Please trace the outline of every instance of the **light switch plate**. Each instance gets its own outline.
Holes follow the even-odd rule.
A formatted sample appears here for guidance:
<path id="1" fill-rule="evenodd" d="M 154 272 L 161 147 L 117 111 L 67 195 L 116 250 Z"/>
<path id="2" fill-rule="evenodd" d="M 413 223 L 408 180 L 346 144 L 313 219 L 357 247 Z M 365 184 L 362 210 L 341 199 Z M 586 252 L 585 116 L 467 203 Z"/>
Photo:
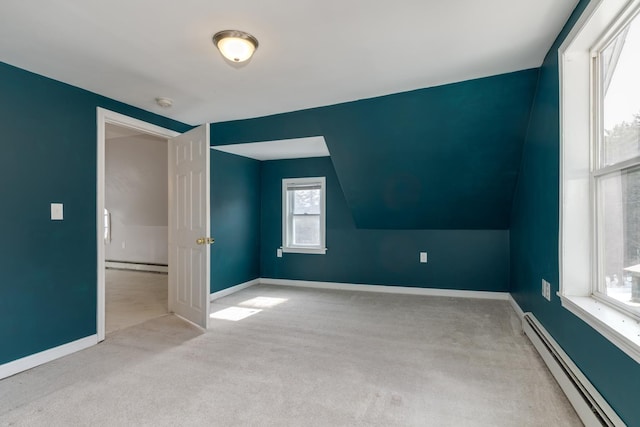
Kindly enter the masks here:
<path id="1" fill-rule="evenodd" d="M 63 204 L 61 203 L 51 203 L 51 220 L 63 220 Z"/>
<path id="2" fill-rule="evenodd" d="M 427 263 L 427 252 L 420 252 L 420 263 Z"/>
<path id="3" fill-rule="evenodd" d="M 542 287 L 541 292 L 543 297 L 549 301 L 551 300 L 551 296 L 550 283 L 544 279 L 542 279 Z"/>
<path id="4" fill-rule="evenodd" d="M 277 250 L 277 257 L 281 258 L 282 256 L 282 250 L 283 249 L 279 248 Z"/>

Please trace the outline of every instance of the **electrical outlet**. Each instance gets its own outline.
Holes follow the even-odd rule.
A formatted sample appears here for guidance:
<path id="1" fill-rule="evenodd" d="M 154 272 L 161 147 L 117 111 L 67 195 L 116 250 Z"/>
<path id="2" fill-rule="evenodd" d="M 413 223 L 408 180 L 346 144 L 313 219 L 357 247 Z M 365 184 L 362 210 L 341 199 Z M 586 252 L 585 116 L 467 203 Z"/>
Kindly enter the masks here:
<path id="1" fill-rule="evenodd" d="M 550 283 L 548 282 L 544 279 L 542 279 L 542 296 L 549 301 L 551 300 L 551 294 L 550 287 Z"/>
<path id="2" fill-rule="evenodd" d="M 420 252 L 420 263 L 427 263 L 427 252 Z"/>
<path id="3" fill-rule="evenodd" d="M 61 203 L 51 203 L 50 207 L 51 209 L 51 220 L 63 220 L 63 204 Z"/>

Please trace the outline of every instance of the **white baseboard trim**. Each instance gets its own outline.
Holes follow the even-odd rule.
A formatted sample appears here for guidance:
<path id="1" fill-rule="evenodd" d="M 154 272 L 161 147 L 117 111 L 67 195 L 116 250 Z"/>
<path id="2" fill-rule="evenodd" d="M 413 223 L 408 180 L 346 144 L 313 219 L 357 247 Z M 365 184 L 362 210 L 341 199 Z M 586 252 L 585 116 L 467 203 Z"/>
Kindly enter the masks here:
<path id="1" fill-rule="evenodd" d="M 355 284 L 331 282 L 308 281 L 298 280 L 283 279 L 259 278 L 260 284 L 273 285 L 340 290 L 371 292 L 415 295 L 432 296 L 454 297 L 484 299 L 503 300 L 508 300 L 510 294 L 506 292 L 478 291 L 458 290 L 431 288 L 426 288 L 384 285 Z"/>
<path id="2" fill-rule="evenodd" d="M 509 301 L 513 309 L 516 313 L 518 317 L 521 321 L 524 319 L 524 312 L 519 305 L 515 300 L 511 294 L 509 294 Z"/>
<path id="3" fill-rule="evenodd" d="M 239 291 L 258 284 L 261 283 L 261 279 L 257 278 L 247 282 L 233 286 L 229 288 L 219 291 L 210 294 L 210 302 L 215 300 L 237 292 Z"/>
<path id="4" fill-rule="evenodd" d="M 124 262 L 110 261 L 105 261 L 105 267 L 108 268 L 127 270 L 141 271 L 152 272 L 164 273 L 168 273 L 168 266 L 147 264 L 135 263 Z"/>
<path id="5" fill-rule="evenodd" d="M 87 337 L 65 344 L 34 354 L 0 365 L 0 379 L 6 378 L 21 372 L 65 356 L 92 346 L 98 343 L 97 335 L 92 335 Z"/>

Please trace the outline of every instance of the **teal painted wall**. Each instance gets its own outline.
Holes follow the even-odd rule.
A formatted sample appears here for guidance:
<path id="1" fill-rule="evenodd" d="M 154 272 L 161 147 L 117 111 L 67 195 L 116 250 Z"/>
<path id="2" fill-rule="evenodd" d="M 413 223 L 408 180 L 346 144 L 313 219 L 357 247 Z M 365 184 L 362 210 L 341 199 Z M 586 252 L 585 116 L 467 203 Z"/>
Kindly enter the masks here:
<path id="1" fill-rule="evenodd" d="M 528 70 L 497 76 L 335 105 L 259 118 L 214 124 L 212 128 L 212 144 L 217 145 L 320 135 L 325 137 L 346 200 L 357 228 L 376 229 L 508 229 L 513 195 L 520 163 L 522 147 L 537 77 L 537 70 Z"/>
<path id="2" fill-rule="evenodd" d="M 0 198 L 3 208 L 0 213 L 1 240 L 0 247 L 0 364 L 82 338 L 96 333 L 97 252 L 96 244 L 96 107 L 101 106 L 161 126 L 179 131 L 188 130 L 188 126 L 71 86 L 0 63 L 0 133 L 2 153 L 0 157 Z M 64 221 L 54 221 L 50 219 L 50 202 L 64 202 Z"/>
<path id="3" fill-rule="evenodd" d="M 559 288 L 559 267 L 558 260 L 559 226 L 559 86 L 557 50 L 588 2 L 583 0 L 579 4 L 545 59 L 541 70 L 529 127 L 523 151 L 523 158 L 513 205 L 511 236 L 511 291 L 519 305 L 526 311 L 532 311 L 628 425 L 640 425 L 640 406 L 637 401 L 640 394 L 640 366 L 587 325 L 561 306 L 559 298 L 555 295 Z M 542 277 L 551 282 L 552 302 L 547 302 L 540 294 L 540 285 Z"/>
<path id="4" fill-rule="evenodd" d="M 349 283 L 395 285 L 470 290 L 507 291 L 509 272 L 509 232 L 505 230 L 379 230 L 357 229 L 350 212 L 330 158 L 323 158 L 270 161 L 262 163 L 261 277 Z M 327 253 L 322 255 L 284 253 L 282 258 L 276 258 L 276 249 L 281 246 L 281 179 L 325 175 L 327 190 L 326 198 L 327 210 Z M 428 264 L 419 264 L 419 251 L 428 251 Z"/>
<path id="5" fill-rule="evenodd" d="M 211 149 L 211 235 L 215 238 L 215 242 L 211 247 L 211 282 L 210 291 L 213 293 L 260 277 L 260 165 L 258 161 Z"/>

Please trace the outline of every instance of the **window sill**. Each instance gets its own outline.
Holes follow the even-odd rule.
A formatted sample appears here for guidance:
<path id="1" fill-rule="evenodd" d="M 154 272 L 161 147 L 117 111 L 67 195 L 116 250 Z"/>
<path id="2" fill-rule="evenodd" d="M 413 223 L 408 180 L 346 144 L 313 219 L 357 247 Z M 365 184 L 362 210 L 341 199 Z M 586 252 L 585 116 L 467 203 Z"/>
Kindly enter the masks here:
<path id="1" fill-rule="evenodd" d="M 586 296 L 560 296 L 563 308 L 564 307 L 592 327 L 626 354 L 640 364 L 640 321 L 592 297 Z"/>
<path id="2" fill-rule="evenodd" d="M 327 248 L 311 248 L 291 247 L 283 247 L 281 248 L 283 253 L 290 253 L 311 254 L 326 254 Z"/>

